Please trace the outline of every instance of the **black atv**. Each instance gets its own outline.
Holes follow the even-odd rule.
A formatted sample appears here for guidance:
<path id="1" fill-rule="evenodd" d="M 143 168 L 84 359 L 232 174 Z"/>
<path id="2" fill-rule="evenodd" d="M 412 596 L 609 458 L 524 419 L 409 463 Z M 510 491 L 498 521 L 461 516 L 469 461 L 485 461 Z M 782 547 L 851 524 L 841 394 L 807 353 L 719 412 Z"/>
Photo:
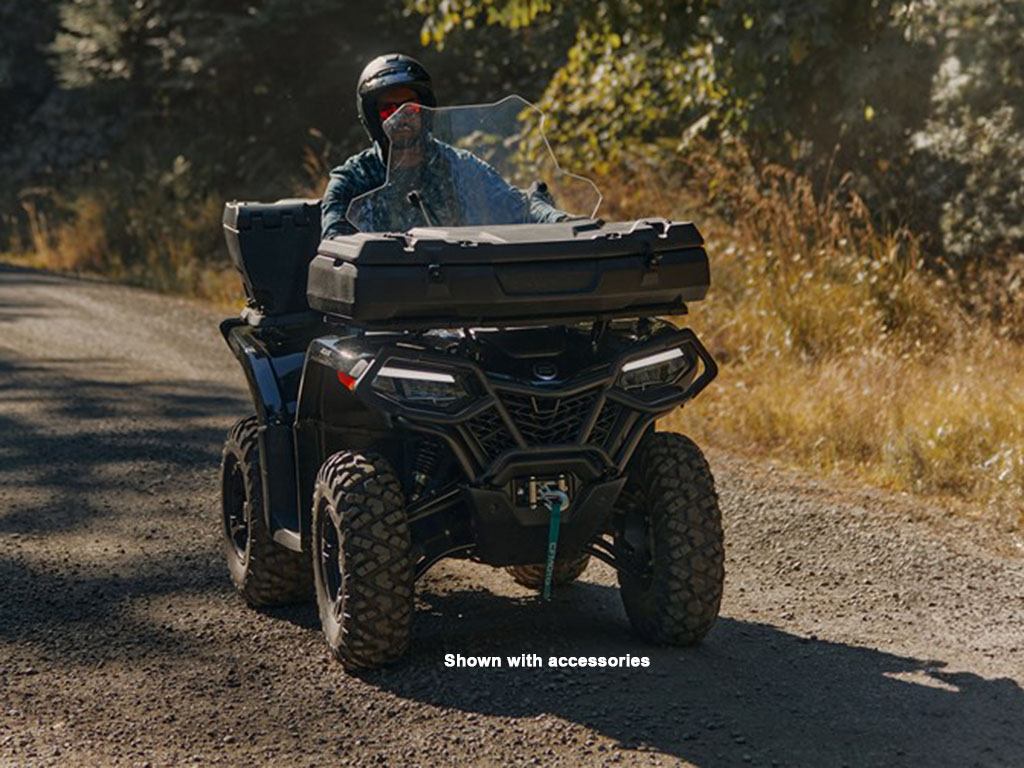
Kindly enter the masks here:
<path id="1" fill-rule="evenodd" d="M 230 255 L 242 275 L 249 303 L 240 318 L 223 321 L 221 331 L 244 369 L 256 410 L 229 432 L 221 463 L 224 547 L 233 582 L 251 606 L 306 600 L 313 588 L 328 645 L 347 668 L 373 667 L 399 658 L 409 646 L 416 580 L 441 558 L 456 557 L 507 568 L 517 582 L 545 593 L 580 576 L 592 556 L 616 569 L 627 615 L 641 637 L 657 643 L 688 645 L 701 640 L 717 618 L 723 587 L 723 532 L 712 473 L 699 448 L 685 436 L 655 430 L 656 420 L 698 395 L 716 375 L 715 363 L 693 332 L 658 317 L 678 316 L 708 292 L 709 268 L 701 237 L 693 225 L 656 219 L 606 224 L 594 217 L 600 197 L 592 184 L 558 170 L 540 130 L 539 112 L 512 97 L 492 105 L 431 110 L 405 106 L 384 125 L 392 139 L 388 184 L 353 202 L 348 217 L 359 233 L 320 242 L 320 207 L 315 200 L 228 204 L 224 217 Z"/>

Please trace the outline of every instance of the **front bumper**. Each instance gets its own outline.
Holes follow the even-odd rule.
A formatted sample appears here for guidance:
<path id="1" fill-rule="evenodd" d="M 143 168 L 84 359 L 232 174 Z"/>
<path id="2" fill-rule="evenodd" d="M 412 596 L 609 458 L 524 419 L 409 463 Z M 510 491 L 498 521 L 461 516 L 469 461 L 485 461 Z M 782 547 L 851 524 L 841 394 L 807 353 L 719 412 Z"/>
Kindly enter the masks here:
<path id="1" fill-rule="evenodd" d="M 471 524 L 475 545 L 472 556 L 479 561 L 497 566 L 534 564 L 544 562 L 547 550 L 549 513 L 543 506 L 534 508 L 515 505 L 506 491 L 469 486 L 465 491 L 471 514 Z M 625 482 L 625 477 L 593 483 L 582 488 L 566 511 L 562 512 L 558 543 L 559 556 L 571 557 L 579 553 L 592 538 L 606 529 L 612 508 Z"/>

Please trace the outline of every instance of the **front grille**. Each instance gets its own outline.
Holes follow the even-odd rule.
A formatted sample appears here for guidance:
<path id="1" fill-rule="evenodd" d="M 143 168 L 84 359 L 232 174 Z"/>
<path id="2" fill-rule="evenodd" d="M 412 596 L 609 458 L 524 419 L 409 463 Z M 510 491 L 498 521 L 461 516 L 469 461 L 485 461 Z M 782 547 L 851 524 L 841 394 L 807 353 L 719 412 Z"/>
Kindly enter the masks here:
<path id="1" fill-rule="evenodd" d="M 582 427 L 593 410 L 598 394 L 595 389 L 583 393 L 563 398 L 539 395 L 525 395 L 506 392 L 501 394 L 501 398 L 511 418 L 529 446 L 542 446 L 578 442 Z"/>
<path id="2" fill-rule="evenodd" d="M 608 441 L 624 409 L 622 405 L 610 400 L 606 400 L 591 432 L 588 442 L 609 449 Z"/>
<path id="3" fill-rule="evenodd" d="M 528 447 L 541 447 L 579 443 L 583 428 L 593 413 L 600 395 L 600 386 L 581 393 L 562 397 L 541 392 L 536 395 L 499 391 L 498 396 Z M 503 453 L 518 446 L 495 407 L 490 407 L 463 423 L 465 430 L 475 443 L 484 462 L 493 462 Z M 586 443 L 608 448 L 607 443 L 613 438 L 620 423 L 620 415 L 626 410 L 617 403 L 606 401 Z"/>
<path id="4" fill-rule="evenodd" d="M 512 435 L 505 426 L 496 408 L 490 407 L 466 422 L 466 426 L 479 446 L 486 460 L 492 460 L 505 451 L 516 446 Z"/>

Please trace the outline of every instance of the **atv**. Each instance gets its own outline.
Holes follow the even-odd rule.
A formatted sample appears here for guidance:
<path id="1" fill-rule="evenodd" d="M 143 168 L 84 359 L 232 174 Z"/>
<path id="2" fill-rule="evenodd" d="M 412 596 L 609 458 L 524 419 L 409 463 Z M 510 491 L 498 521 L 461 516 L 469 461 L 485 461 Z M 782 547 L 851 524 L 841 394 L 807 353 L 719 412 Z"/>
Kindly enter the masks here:
<path id="1" fill-rule="evenodd" d="M 696 397 L 716 376 L 715 362 L 693 332 L 670 321 L 706 295 L 711 278 L 703 241 L 694 224 L 655 219 L 607 223 L 595 217 L 601 197 L 593 183 L 560 170 L 544 137 L 541 112 L 516 96 L 493 104 L 435 109 L 406 104 L 384 124 L 391 142 L 387 184 L 353 201 L 347 217 L 357 232 L 321 242 L 319 201 L 227 204 L 224 219 L 228 248 L 244 284 L 248 304 L 239 317 L 223 321 L 220 331 L 243 368 L 256 410 L 229 431 L 221 463 L 223 546 L 233 584 L 252 607 L 315 599 L 327 644 L 346 669 L 372 668 L 399 659 L 410 645 L 415 582 L 443 558 L 462 558 L 506 569 L 517 582 L 543 594 L 579 578 L 592 557 L 615 569 L 625 610 L 636 633 L 653 644 L 688 645 L 699 642 L 717 620 L 724 579 L 723 532 L 713 476 L 699 448 L 687 436 L 656 430 L 657 420 Z"/>

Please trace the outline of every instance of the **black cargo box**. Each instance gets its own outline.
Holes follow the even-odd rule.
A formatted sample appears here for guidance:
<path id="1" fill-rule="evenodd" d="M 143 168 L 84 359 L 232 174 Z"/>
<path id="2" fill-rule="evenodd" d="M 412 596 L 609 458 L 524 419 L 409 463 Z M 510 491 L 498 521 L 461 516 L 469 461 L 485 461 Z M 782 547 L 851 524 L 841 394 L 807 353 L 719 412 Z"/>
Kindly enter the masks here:
<path id="1" fill-rule="evenodd" d="M 308 266 L 316 254 L 321 232 L 320 202 L 316 200 L 283 200 L 274 203 L 231 202 L 225 205 L 223 224 L 228 248 L 233 264 L 241 274 L 249 305 L 267 315 L 282 315 L 307 311 L 306 293 Z"/>
<path id="2" fill-rule="evenodd" d="M 709 287 L 709 268 L 702 238 L 693 224 L 656 220 L 610 223 L 589 220 L 550 224 L 414 229 L 404 234 L 361 233 L 323 241 L 309 269 L 308 302 L 314 309 L 370 327 L 405 327 L 527 323 L 585 318 L 663 315 L 685 311 L 685 302 L 703 299 Z"/>

